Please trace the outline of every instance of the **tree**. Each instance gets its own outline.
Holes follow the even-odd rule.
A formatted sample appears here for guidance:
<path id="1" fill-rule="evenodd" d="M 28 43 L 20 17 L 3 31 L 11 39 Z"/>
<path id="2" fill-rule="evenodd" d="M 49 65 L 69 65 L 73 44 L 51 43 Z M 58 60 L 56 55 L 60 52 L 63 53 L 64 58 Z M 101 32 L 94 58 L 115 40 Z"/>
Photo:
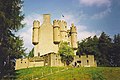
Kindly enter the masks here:
<path id="1" fill-rule="evenodd" d="M 20 37 L 15 35 L 15 31 L 16 33 L 19 29 L 23 28 L 23 24 L 21 22 L 24 18 L 24 16 L 21 11 L 21 9 L 23 1 L 21 0 L 0 0 L 0 56 L 1 54 L 0 59 L 0 72 L 4 72 L 1 70 L 4 70 L 4 66 L 5 66 L 4 62 L 8 62 L 9 65 L 10 59 L 22 57 L 21 56 L 22 53 L 23 55 L 25 50 L 23 46 L 23 41 Z M 9 69 L 8 67 L 7 69 Z"/>
<path id="2" fill-rule="evenodd" d="M 89 37 L 83 40 L 81 41 L 83 42 L 78 42 L 78 48 L 77 55 L 94 55 L 95 57 L 96 62 L 99 64 L 100 54 L 101 54 L 98 47 L 99 40 L 97 36 L 95 35 L 93 38 Z"/>
<path id="3" fill-rule="evenodd" d="M 101 66 L 110 66 L 110 54 L 112 45 L 111 42 L 112 39 L 107 35 L 106 36 L 105 32 L 102 32 L 99 38 L 99 45 L 98 46 L 101 54 L 100 58 L 101 58 L 99 61 Z"/>
<path id="4" fill-rule="evenodd" d="M 120 34 L 116 34 L 118 35 L 114 35 L 114 37 L 111 51 L 111 66 L 115 66 L 120 67 Z"/>
<path id="5" fill-rule="evenodd" d="M 28 56 L 29 57 L 34 57 L 34 49 L 33 47 Z"/>
<path id="6" fill-rule="evenodd" d="M 59 53 L 61 57 L 61 61 L 65 64 L 68 65 L 74 60 L 74 53 L 73 49 L 69 46 L 67 42 L 61 42 L 60 45 L 58 53 Z"/>
<path id="7" fill-rule="evenodd" d="M 94 55 L 97 62 L 97 65 L 100 66 L 111 66 L 110 62 L 112 61 L 111 58 L 112 60 L 111 55 L 112 47 L 112 43 L 111 39 L 108 35 L 103 32 L 102 32 L 99 38 L 97 38 L 97 36 L 92 37 L 94 38 L 89 37 L 85 39 L 81 42 L 78 43 L 78 49 L 77 54 L 80 55 L 86 54 L 89 55 Z"/>
<path id="8" fill-rule="evenodd" d="M 83 40 L 81 41 L 83 42 L 78 42 L 78 46 L 77 55 L 82 55 L 86 54 L 84 55 L 88 54 L 87 55 L 91 54 L 94 55 L 97 62 L 97 65 L 100 66 L 111 66 L 115 67 L 113 66 L 119 67 L 120 65 L 120 34 L 118 34 L 114 35 L 114 38 L 113 39 L 108 36 L 105 32 L 102 32 L 99 38 L 97 38 L 97 36 L 92 37 L 94 38 L 89 37 Z"/>
<path id="9" fill-rule="evenodd" d="M 85 54 L 83 53 L 87 54 L 91 54 L 96 55 L 98 42 L 98 37 L 97 39 L 96 34 L 93 38 L 89 37 L 83 40 L 81 41 L 83 42 L 78 42 L 78 49 L 77 54 L 80 55 Z"/>

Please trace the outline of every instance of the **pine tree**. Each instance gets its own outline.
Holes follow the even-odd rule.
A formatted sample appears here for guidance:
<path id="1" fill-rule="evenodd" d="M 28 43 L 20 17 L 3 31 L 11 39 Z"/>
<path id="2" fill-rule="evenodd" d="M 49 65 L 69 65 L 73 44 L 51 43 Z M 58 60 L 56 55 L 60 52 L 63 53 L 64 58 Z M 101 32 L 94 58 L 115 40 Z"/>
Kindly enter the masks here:
<path id="1" fill-rule="evenodd" d="M 22 0 L 0 0 L 0 56 L 1 54 L 0 59 L 0 71 L 1 73 L 3 69 L 4 71 L 5 66 L 4 62 L 10 62 L 10 59 L 13 58 L 17 58 L 21 57 L 21 54 L 23 54 L 25 50 L 23 46 L 23 41 L 19 36 L 15 36 L 15 31 L 16 33 L 19 29 L 23 28 L 23 24 L 20 22 L 24 19 L 24 15 L 23 15 L 21 10 L 23 2 Z"/>
<path id="2" fill-rule="evenodd" d="M 109 58 L 110 60 L 110 50 L 112 45 L 111 42 L 112 39 L 106 34 L 104 33 L 106 32 L 102 32 L 99 38 L 99 45 L 98 45 L 100 53 L 101 53 L 100 60 L 99 61 L 101 66 L 110 66 L 109 60 L 110 62 Z"/>
<path id="3" fill-rule="evenodd" d="M 114 35 L 113 43 L 112 47 L 111 56 L 112 57 L 111 61 L 111 65 L 114 66 L 120 67 L 120 34 L 116 34 L 118 35 Z"/>

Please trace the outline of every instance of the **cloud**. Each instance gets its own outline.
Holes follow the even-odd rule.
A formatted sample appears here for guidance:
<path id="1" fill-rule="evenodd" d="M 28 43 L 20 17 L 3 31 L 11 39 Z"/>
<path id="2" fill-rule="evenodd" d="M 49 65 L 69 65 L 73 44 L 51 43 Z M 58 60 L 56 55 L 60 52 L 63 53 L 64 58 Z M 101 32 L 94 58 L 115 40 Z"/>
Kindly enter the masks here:
<path id="1" fill-rule="evenodd" d="M 62 17 L 61 15 L 60 20 L 63 20 L 67 22 L 68 28 L 70 28 L 71 24 L 76 22 L 77 21 L 74 17 L 73 15 L 69 14 L 64 14 L 64 17 Z"/>
<path id="2" fill-rule="evenodd" d="M 87 28 L 88 27 L 90 26 L 80 25 L 78 27 L 77 25 L 77 30 L 78 34 L 77 32 L 78 36 L 78 41 L 82 41 L 82 40 L 87 38 L 91 36 L 91 37 L 95 36 L 95 35 L 99 37 L 101 32 L 102 31 L 88 31 Z"/>
<path id="3" fill-rule="evenodd" d="M 95 6 L 93 5 L 100 6 L 105 5 L 106 6 L 110 6 L 111 5 L 111 1 L 109 0 L 79 0 L 80 4 L 82 4 L 86 6 Z"/>
<path id="4" fill-rule="evenodd" d="M 91 18 L 92 19 L 100 19 L 106 16 L 110 13 L 111 13 L 111 9 L 109 8 L 106 9 L 106 10 L 99 13 L 94 14 Z"/>
<path id="5" fill-rule="evenodd" d="M 22 22 L 22 23 L 26 23 L 26 26 L 32 26 L 34 20 L 39 20 L 41 24 L 43 21 L 42 15 L 35 13 L 33 13 L 29 15 L 25 17 L 25 18 Z"/>
<path id="6" fill-rule="evenodd" d="M 95 35 L 99 37 L 101 32 L 102 31 L 89 31 L 85 30 L 83 31 L 78 31 L 78 41 L 81 41 L 89 37 L 94 37 Z"/>
<path id="7" fill-rule="evenodd" d="M 20 36 L 23 38 L 24 44 L 24 45 L 27 49 L 27 51 L 26 52 L 32 51 L 31 50 L 33 47 L 31 39 L 32 41 L 32 35 L 31 37 L 32 33 L 32 28 L 29 28 L 23 32 L 19 32 Z"/>
<path id="8" fill-rule="evenodd" d="M 85 24 L 83 25 L 79 24 L 79 20 L 81 20 L 77 17 L 73 16 L 73 14 L 67 14 L 69 13 L 63 15 L 65 16 L 60 18 L 60 19 L 65 20 L 68 24 L 68 28 L 69 28 L 71 23 L 74 23 L 77 28 L 78 35 L 76 36 L 78 36 L 78 40 L 81 41 L 86 38 L 91 37 L 89 36 L 93 37 L 95 35 L 99 36 L 101 32 L 102 31 L 88 31 L 87 28 L 89 26 L 85 26 Z M 84 16 L 84 15 L 83 14 L 83 16 Z M 83 17 L 83 19 L 84 19 L 84 18 Z"/>
<path id="9" fill-rule="evenodd" d="M 26 23 L 25 27 L 16 34 L 19 35 L 23 38 L 24 44 L 24 45 L 27 49 L 26 53 L 27 52 L 31 51 L 32 47 L 33 49 L 32 38 L 32 29 L 33 21 L 35 20 L 39 20 L 41 24 L 43 22 L 42 19 L 43 18 L 42 15 L 40 15 L 36 13 L 33 13 L 27 16 L 25 16 L 25 18 L 22 22 L 22 23 Z"/>
<path id="10" fill-rule="evenodd" d="M 87 6 L 87 7 L 95 7 L 95 6 L 98 6 L 96 9 L 98 8 L 99 9 L 100 8 L 100 9 L 105 9 L 105 10 L 103 10 L 103 11 L 99 12 L 100 10 L 97 10 L 97 12 L 95 12 L 96 10 L 94 10 L 94 8 L 92 8 L 93 9 L 93 11 L 91 15 L 89 13 L 84 13 L 84 11 L 80 11 L 79 14 L 81 18 L 84 18 L 82 19 L 83 20 L 83 19 L 85 20 L 89 18 L 91 19 L 101 19 L 108 15 L 111 13 L 111 4 L 112 3 L 111 0 L 79 0 L 79 1 L 81 5 L 84 5 L 83 7 Z M 100 7 L 98 8 L 98 7 Z M 91 13 L 91 12 L 90 13 Z"/>

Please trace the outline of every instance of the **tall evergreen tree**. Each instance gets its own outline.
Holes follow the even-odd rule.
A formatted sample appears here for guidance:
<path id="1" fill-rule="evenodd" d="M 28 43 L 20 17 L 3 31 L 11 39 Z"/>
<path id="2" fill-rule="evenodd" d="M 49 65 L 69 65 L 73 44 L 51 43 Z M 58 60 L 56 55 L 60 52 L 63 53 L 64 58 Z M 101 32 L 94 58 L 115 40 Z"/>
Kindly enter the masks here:
<path id="1" fill-rule="evenodd" d="M 113 43 L 112 47 L 111 56 L 111 65 L 114 66 L 119 66 L 120 68 L 120 34 L 116 34 L 118 35 L 114 35 Z"/>
<path id="2" fill-rule="evenodd" d="M 96 35 L 92 38 L 90 37 L 89 37 L 85 39 L 81 42 L 78 42 L 78 52 L 76 53 L 81 54 L 85 54 L 83 53 L 90 54 L 96 54 L 96 52 L 98 45 L 97 47 L 98 43 L 98 39 Z"/>
<path id="3" fill-rule="evenodd" d="M 92 54 L 94 55 L 97 62 L 98 66 L 120 66 L 119 63 L 120 65 L 120 53 L 119 55 L 120 51 L 120 36 L 119 34 L 114 36 L 113 42 L 112 40 L 108 35 L 103 32 L 102 32 L 99 38 L 98 39 L 95 35 L 93 38 L 89 37 L 85 39 L 81 42 L 78 42 L 78 49 L 77 54 L 79 55 L 88 54 Z"/>
<path id="4" fill-rule="evenodd" d="M 15 36 L 15 31 L 16 33 L 19 29 L 23 28 L 23 24 L 20 22 L 24 19 L 24 15 L 23 15 L 21 10 L 23 2 L 22 0 L 0 0 L 0 56 L 1 54 L 0 59 L 0 71 L 1 73 L 3 69 L 4 71 L 4 68 L 6 60 L 10 60 L 12 58 L 16 58 L 21 57 L 21 53 L 24 53 L 25 49 L 23 47 L 23 43 L 22 39 L 18 36 Z"/>
<path id="5" fill-rule="evenodd" d="M 109 60 L 110 62 L 109 58 L 110 60 L 110 54 L 109 53 L 112 45 L 111 44 L 111 39 L 107 34 L 106 36 L 105 32 L 102 32 L 99 38 L 99 45 L 98 45 L 101 55 L 100 57 L 102 58 L 99 60 L 101 66 L 110 66 Z"/>
<path id="6" fill-rule="evenodd" d="M 81 42 L 78 42 L 78 49 L 77 54 L 80 55 L 85 55 L 83 54 L 88 55 L 94 55 L 96 60 L 99 66 L 99 63 L 100 65 L 99 61 L 101 53 L 100 52 L 98 46 L 99 40 L 96 35 L 92 38 L 90 37 L 89 37 L 85 39 Z"/>

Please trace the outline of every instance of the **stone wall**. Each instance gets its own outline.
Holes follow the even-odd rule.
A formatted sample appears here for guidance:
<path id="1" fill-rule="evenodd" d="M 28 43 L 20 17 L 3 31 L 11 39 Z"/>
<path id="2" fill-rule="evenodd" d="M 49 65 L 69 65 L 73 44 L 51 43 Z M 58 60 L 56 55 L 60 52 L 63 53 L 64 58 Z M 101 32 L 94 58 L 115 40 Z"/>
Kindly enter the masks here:
<path id="1" fill-rule="evenodd" d="M 16 70 L 26 68 L 33 67 L 46 66 L 52 66 L 50 67 L 54 66 L 58 67 L 56 66 L 64 66 L 64 65 L 61 61 L 61 60 L 60 56 L 55 53 L 49 53 L 44 55 L 43 55 L 40 57 L 27 58 L 23 59 L 16 59 L 16 63 L 15 68 Z"/>
<path id="2" fill-rule="evenodd" d="M 96 62 L 94 58 L 94 55 L 80 55 L 82 56 L 77 56 L 74 58 L 74 62 L 75 62 L 77 66 L 86 67 L 96 67 L 97 66 Z"/>
<path id="3" fill-rule="evenodd" d="M 44 61 L 42 60 L 38 61 L 34 59 L 35 60 L 33 60 L 26 58 L 24 59 L 16 59 L 15 71 L 16 70 L 25 68 L 34 67 L 44 66 Z"/>
<path id="4" fill-rule="evenodd" d="M 49 66 L 53 67 L 54 66 L 58 67 L 61 66 L 66 66 L 61 62 L 61 58 L 60 55 L 59 55 L 55 53 L 50 53 L 46 54 L 40 57 L 27 58 L 23 59 L 18 59 L 16 60 L 16 64 L 15 68 L 16 70 L 25 68 L 34 67 L 45 66 Z M 82 55 L 80 56 L 76 56 L 74 57 L 74 61 L 71 63 L 74 64 L 75 66 L 84 67 L 96 67 L 97 65 L 95 60 L 94 59 L 94 55 Z"/>

